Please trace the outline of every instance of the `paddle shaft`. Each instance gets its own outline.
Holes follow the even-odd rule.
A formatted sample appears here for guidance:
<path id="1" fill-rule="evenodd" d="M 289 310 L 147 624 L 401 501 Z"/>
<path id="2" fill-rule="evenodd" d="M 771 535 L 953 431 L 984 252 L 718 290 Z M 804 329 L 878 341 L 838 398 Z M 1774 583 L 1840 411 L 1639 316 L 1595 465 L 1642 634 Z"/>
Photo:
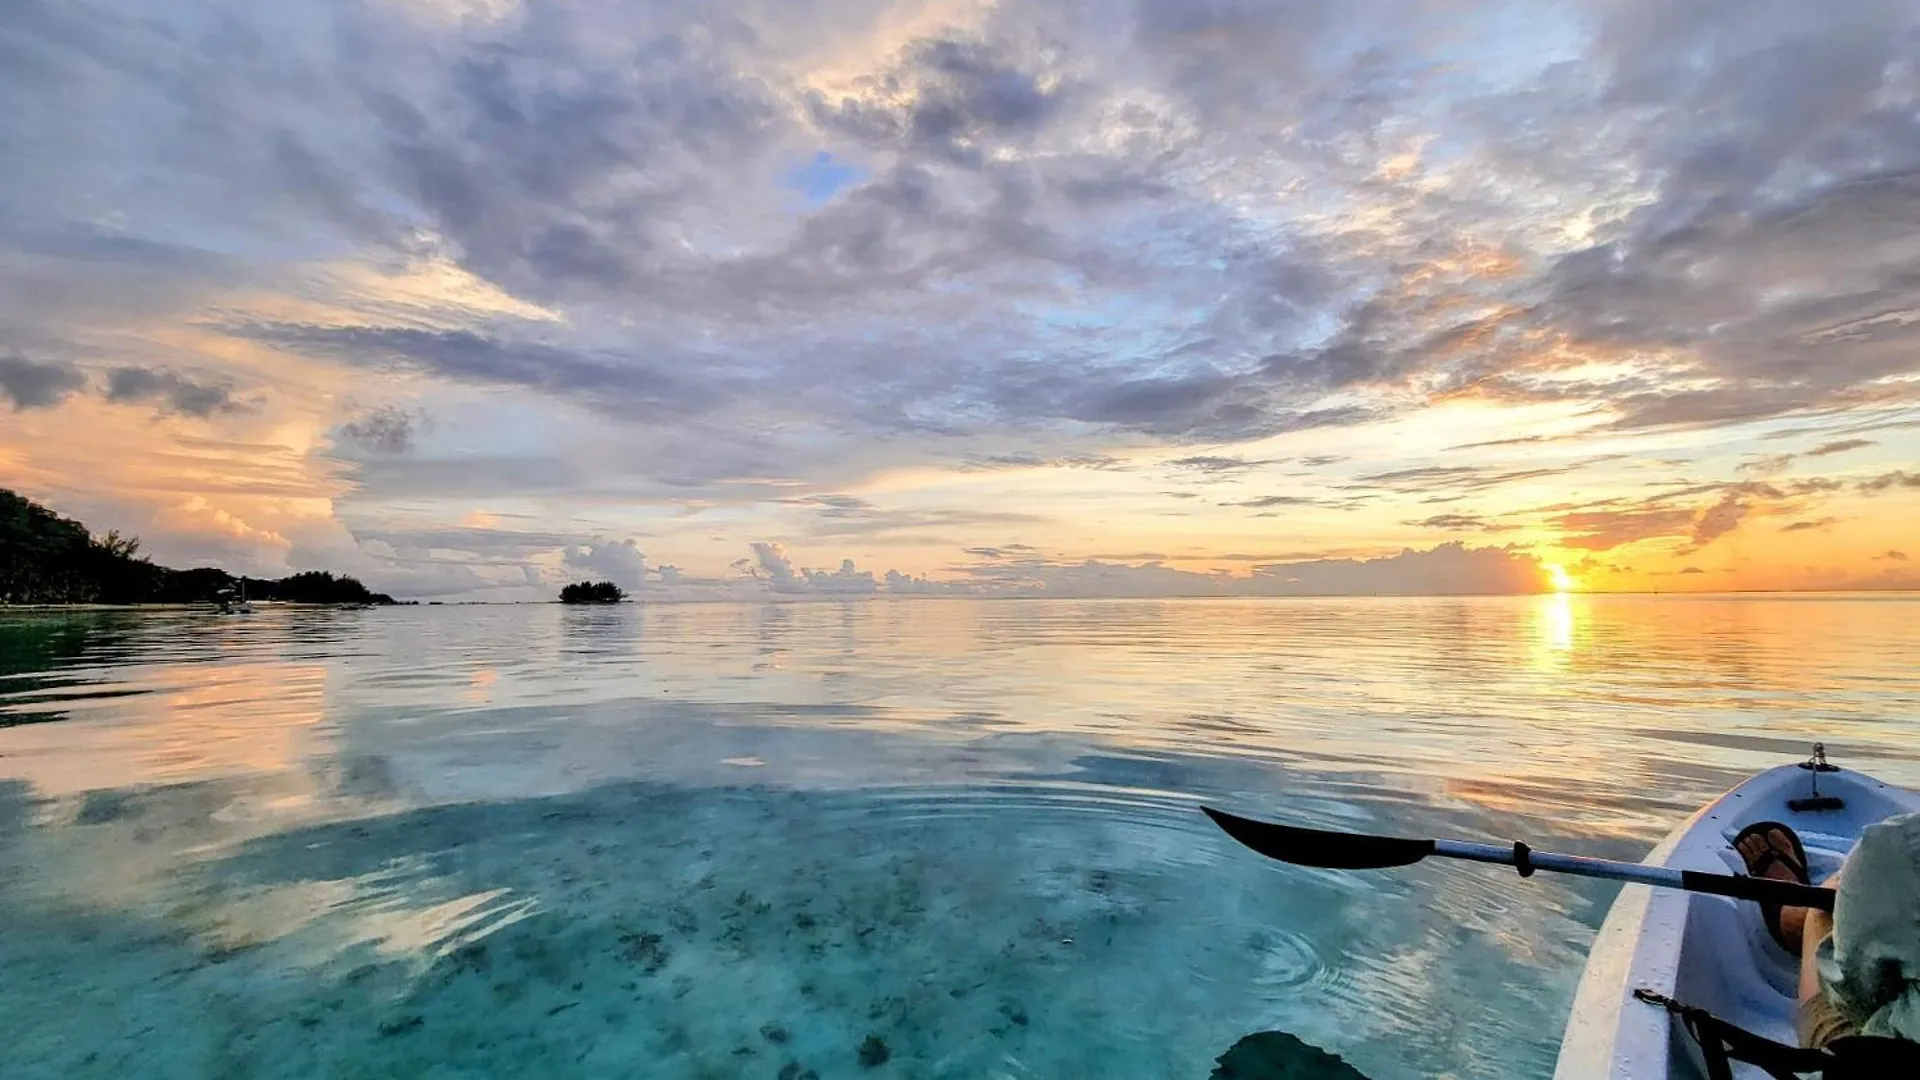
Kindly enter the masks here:
<path id="1" fill-rule="evenodd" d="M 1522 845 L 1493 845 L 1442 839 L 1432 840 L 1434 855 L 1471 861 L 1520 867 L 1524 875 L 1539 870 L 1629 882 L 1828 911 L 1832 911 L 1835 891 L 1788 881 L 1721 874 L 1529 850 Z"/>
<path id="2" fill-rule="evenodd" d="M 1241 817 L 1203 806 L 1202 810 L 1232 838 L 1267 857 L 1296 865 L 1345 870 L 1381 869 L 1410 865 L 1433 855 L 1516 867 L 1523 877 L 1542 870 L 1630 882 L 1780 905 L 1833 910 L 1835 891 L 1790 881 L 1665 867 L 1534 851 L 1523 843 L 1496 845 L 1441 839 L 1415 839 L 1303 828 Z"/>

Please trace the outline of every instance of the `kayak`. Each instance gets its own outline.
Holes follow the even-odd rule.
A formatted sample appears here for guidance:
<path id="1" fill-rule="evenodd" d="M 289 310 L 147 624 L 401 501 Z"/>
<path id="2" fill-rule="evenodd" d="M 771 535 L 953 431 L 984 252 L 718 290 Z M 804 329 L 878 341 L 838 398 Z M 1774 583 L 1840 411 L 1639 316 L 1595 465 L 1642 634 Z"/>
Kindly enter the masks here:
<path id="1" fill-rule="evenodd" d="M 1645 988 L 1698 1007 L 1754 1033 L 1793 1045 L 1799 962 L 1770 938 L 1755 903 L 1713 895 L 1630 884 L 1623 887 L 1597 935 L 1576 994 L 1556 1067 L 1555 1080 L 1689 1080 L 1706 1075 L 1696 1047 L 1664 1010 L 1634 999 L 1634 990 Z M 1920 793 L 1828 765 L 1818 753 L 1814 761 L 1764 770 L 1699 810 L 1648 854 L 1647 865 L 1724 874 L 1744 874 L 1744 864 L 1730 841 L 1746 825 L 1771 820 L 1791 826 L 1802 838 L 1815 882 L 1836 871 L 1865 827 L 1890 816 L 1920 811 Z M 1760 1074 L 1736 1065 L 1735 1077 Z"/>

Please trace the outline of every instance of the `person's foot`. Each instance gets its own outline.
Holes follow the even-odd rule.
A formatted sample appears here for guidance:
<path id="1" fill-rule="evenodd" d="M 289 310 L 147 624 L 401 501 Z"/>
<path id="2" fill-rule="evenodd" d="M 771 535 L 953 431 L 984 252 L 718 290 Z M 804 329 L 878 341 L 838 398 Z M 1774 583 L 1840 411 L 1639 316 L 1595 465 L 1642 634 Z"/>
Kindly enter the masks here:
<path id="1" fill-rule="evenodd" d="M 1735 847 L 1752 876 L 1806 884 L 1809 878 L 1797 839 L 1786 826 L 1770 825 L 1747 833 L 1736 840 Z M 1802 907 L 1786 907 L 1776 910 L 1769 908 L 1764 912 L 1769 921 L 1769 929 L 1784 948 L 1796 955 L 1800 953 L 1807 910 Z"/>

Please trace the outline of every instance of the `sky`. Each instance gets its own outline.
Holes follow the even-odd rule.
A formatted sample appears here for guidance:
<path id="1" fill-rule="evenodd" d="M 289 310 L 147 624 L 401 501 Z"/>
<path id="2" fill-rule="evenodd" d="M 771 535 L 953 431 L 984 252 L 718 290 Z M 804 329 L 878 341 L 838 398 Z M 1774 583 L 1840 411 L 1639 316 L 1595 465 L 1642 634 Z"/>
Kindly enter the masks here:
<path id="1" fill-rule="evenodd" d="M 1116 596 L 1920 588 L 1920 9 L 1907 0 L 1350 0 L 275 0 L 9 0 L 0 37 L 0 483 L 95 527 L 137 533 L 157 561 L 261 574 L 332 569 L 404 598 L 532 600 L 589 577 L 659 598 L 944 594 Z"/>

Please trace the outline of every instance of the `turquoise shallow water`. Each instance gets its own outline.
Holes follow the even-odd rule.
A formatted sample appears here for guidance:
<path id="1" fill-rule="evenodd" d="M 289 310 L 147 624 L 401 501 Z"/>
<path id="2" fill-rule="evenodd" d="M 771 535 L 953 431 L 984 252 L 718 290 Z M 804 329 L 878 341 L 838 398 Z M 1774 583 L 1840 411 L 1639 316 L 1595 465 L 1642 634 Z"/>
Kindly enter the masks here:
<path id="1" fill-rule="evenodd" d="M 1545 598 L 1108 602 L 913 600 L 838 604 L 262 610 L 246 618 L 174 613 L 0 614 L 0 1076 L 12 1077 L 1206 1077 L 1216 1056 L 1251 1031 L 1287 1030 L 1379 1079 L 1548 1076 L 1580 966 L 1613 887 L 1441 863 L 1367 875 L 1285 869 L 1230 845 L 1193 809 L 1201 800 L 1303 823 L 1529 842 L 1536 847 L 1636 858 L 1705 798 L 1823 738 L 1840 763 L 1920 786 L 1920 600 L 1899 597 Z"/>

